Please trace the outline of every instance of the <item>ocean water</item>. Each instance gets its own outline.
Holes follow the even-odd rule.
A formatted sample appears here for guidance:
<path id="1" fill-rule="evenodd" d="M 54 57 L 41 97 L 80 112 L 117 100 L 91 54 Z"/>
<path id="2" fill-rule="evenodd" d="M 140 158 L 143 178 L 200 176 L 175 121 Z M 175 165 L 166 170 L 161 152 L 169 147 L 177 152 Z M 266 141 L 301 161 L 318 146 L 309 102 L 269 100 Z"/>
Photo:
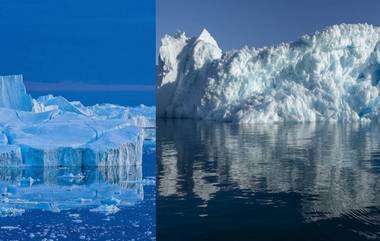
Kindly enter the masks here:
<path id="1" fill-rule="evenodd" d="M 380 240 L 380 124 L 336 124 L 330 123 L 240 125 L 183 120 L 158 120 L 157 133 L 157 156 L 158 160 L 157 193 L 157 240 L 277 240 L 281 241 L 314 240 Z"/>
<path id="2" fill-rule="evenodd" d="M 124 240 L 155 240 L 156 232 L 155 206 L 156 194 L 155 178 L 156 174 L 156 166 L 155 143 L 147 140 L 144 145 L 143 166 L 88 168 L 81 167 L 59 168 L 27 167 L 21 168 L 0 168 L 0 240 Z M 110 207 L 108 211 L 99 207 Z"/>

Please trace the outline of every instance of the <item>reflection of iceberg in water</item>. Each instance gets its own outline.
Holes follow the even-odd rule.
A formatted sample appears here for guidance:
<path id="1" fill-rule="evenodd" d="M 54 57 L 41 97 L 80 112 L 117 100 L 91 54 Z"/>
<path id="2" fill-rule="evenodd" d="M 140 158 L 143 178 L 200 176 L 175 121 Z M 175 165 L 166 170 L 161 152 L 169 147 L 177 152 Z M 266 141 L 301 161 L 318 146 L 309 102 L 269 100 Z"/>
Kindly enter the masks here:
<path id="1" fill-rule="evenodd" d="M 289 193 L 297 193 L 301 195 L 302 207 L 302 213 L 307 220 L 336 217 L 343 215 L 355 215 L 355 212 L 366 212 L 368 208 L 377 207 L 380 202 L 380 126 L 353 124 L 348 125 L 325 123 L 303 124 L 253 125 L 249 126 L 225 124 L 208 123 L 183 120 L 179 122 L 173 121 L 162 121 L 158 127 L 158 145 L 157 154 L 159 158 L 159 168 L 158 189 L 161 196 L 183 195 L 188 185 L 192 185 L 191 192 L 206 202 L 212 199 L 215 194 L 225 188 L 236 188 L 244 192 Z M 165 191 L 174 189 L 178 190 L 177 193 Z M 171 158 L 167 153 L 176 153 Z"/>
<path id="2" fill-rule="evenodd" d="M 179 176 L 178 177 L 177 162 L 177 154 L 175 146 L 173 145 L 162 149 L 161 158 L 165 163 L 166 164 L 161 167 L 164 169 L 163 172 L 164 173 L 160 178 L 160 183 L 163 185 L 159 185 L 158 188 L 159 193 L 164 196 L 176 195 L 180 195 L 180 190 L 178 190 L 176 180 L 178 180 Z"/>
<path id="3" fill-rule="evenodd" d="M 114 166 L 94 168 L 73 167 L 71 168 L 40 168 L 36 167 L 22 168 L 12 168 L 0 167 L 0 189 L 1 195 L 0 199 L 1 205 L 0 215 L 7 216 L 21 214 L 26 210 L 33 209 L 37 209 L 58 212 L 62 210 L 66 210 L 82 208 L 92 208 L 91 210 L 108 213 L 115 213 L 120 207 L 134 205 L 144 199 L 141 165 L 130 165 L 126 166 Z"/>

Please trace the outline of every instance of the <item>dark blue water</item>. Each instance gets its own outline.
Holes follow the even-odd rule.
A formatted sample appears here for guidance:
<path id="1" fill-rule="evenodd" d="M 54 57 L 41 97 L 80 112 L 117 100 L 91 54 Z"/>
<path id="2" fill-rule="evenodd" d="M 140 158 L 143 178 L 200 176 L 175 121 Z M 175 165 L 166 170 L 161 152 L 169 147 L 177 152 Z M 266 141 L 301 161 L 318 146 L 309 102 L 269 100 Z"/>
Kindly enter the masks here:
<path id="1" fill-rule="evenodd" d="M 144 146 L 143 167 L 116 167 L 94 168 L 75 167 L 67 168 L 0 168 L 0 191 L 1 195 L 0 210 L 0 240 L 148 240 L 156 240 L 156 207 L 155 203 L 156 197 L 155 177 L 156 173 L 156 159 L 155 142 L 147 141 Z M 102 204 L 113 205 L 114 197 L 118 199 L 117 206 L 119 210 L 108 213 L 95 210 Z M 8 211 L 10 207 L 19 210 L 24 210 L 20 213 L 16 212 L 12 213 Z"/>
<path id="2" fill-rule="evenodd" d="M 157 131 L 158 185 L 157 208 L 157 240 L 175 240 L 302 240 L 380 240 L 380 126 L 360 124 L 309 124 L 234 125 L 181 120 L 173 121 L 159 120 Z"/>
<path id="3" fill-rule="evenodd" d="M 83 104 L 87 106 L 105 103 L 109 103 L 126 106 L 137 106 L 141 104 L 145 105 L 150 106 L 156 105 L 156 96 L 154 91 L 133 91 L 129 92 L 125 91 L 117 92 L 88 92 L 64 91 L 57 91 L 51 92 L 30 92 L 34 99 L 44 95 L 52 94 L 56 96 L 62 96 L 71 101 L 79 101 Z"/>

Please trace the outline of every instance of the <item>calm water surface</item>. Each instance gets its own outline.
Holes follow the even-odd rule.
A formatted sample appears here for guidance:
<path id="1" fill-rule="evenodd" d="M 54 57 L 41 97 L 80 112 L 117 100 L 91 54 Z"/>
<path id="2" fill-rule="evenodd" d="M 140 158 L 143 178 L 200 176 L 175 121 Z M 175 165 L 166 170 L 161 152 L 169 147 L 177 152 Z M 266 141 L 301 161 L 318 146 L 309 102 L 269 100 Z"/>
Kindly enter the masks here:
<path id="1" fill-rule="evenodd" d="M 158 124 L 157 137 L 158 172 L 157 221 L 157 240 L 164 240 L 347 240 L 380 240 L 380 126 L 366 124 L 299 124 L 241 125 L 210 123 L 197 121 L 177 120 L 160 120 Z"/>

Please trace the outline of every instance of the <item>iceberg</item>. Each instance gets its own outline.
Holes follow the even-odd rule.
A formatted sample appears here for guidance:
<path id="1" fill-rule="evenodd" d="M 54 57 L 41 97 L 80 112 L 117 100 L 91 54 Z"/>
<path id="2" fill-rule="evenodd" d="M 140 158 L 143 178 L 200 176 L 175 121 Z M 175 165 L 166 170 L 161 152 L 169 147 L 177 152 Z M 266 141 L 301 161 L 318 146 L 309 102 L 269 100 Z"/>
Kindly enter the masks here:
<path id="1" fill-rule="evenodd" d="M 97 105 L 87 107 L 76 101 L 69 101 L 62 97 L 57 97 L 50 95 L 32 99 L 26 92 L 21 75 L 0 77 L 1 94 L 0 99 L 0 166 L 18 166 L 22 165 L 33 166 L 115 166 L 136 165 L 141 165 L 143 141 L 147 136 L 151 136 L 148 130 L 155 127 L 155 108 L 142 105 L 134 108 L 108 104 Z"/>
<path id="2" fill-rule="evenodd" d="M 245 123 L 272 122 L 305 122 L 328 121 L 339 122 L 380 121 L 380 28 L 366 24 L 341 24 L 332 26 L 310 35 L 304 35 L 297 41 L 264 48 L 243 48 L 238 50 L 222 51 L 212 36 L 205 30 L 197 37 L 189 38 L 183 32 L 172 36 L 166 35 L 162 40 L 162 45 L 159 50 L 158 83 L 158 104 L 157 115 L 161 118 L 188 118 Z"/>

